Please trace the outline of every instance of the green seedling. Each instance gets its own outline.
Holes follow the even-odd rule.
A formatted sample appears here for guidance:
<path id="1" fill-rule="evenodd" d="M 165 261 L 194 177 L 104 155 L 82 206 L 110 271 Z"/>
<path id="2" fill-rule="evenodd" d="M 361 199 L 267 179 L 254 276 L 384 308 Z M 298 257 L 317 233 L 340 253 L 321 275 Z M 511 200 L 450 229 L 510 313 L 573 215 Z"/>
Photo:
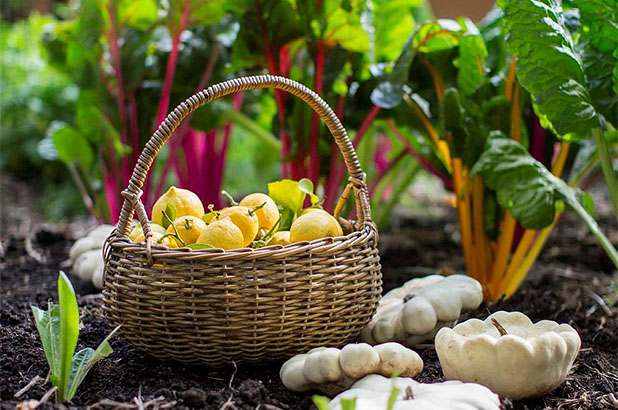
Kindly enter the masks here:
<path id="1" fill-rule="evenodd" d="M 50 302 L 46 311 L 35 306 L 31 306 L 36 325 L 50 369 L 49 379 L 56 389 L 56 402 L 69 402 L 74 396 L 78 387 L 82 383 L 88 372 L 98 361 L 110 355 L 113 351 L 108 341 L 119 328 L 118 326 L 106 337 L 96 350 L 89 348 L 85 348 L 74 354 L 79 334 L 79 314 L 76 296 L 71 283 L 65 273 L 61 271 L 58 280 L 58 295 L 59 303 L 55 304 Z"/>

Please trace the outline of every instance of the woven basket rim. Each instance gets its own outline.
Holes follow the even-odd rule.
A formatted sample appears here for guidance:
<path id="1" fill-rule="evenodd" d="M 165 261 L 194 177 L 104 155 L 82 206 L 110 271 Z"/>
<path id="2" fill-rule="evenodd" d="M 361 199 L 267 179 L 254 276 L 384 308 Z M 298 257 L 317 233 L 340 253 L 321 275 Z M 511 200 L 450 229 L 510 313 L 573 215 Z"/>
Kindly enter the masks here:
<path id="1" fill-rule="evenodd" d="M 286 245 L 269 245 L 258 248 L 241 248 L 226 250 L 218 248 L 193 249 L 186 247 L 172 248 L 162 245 L 153 245 L 151 249 L 153 256 L 171 258 L 175 256 L 201 255 L 224 256 L 237 256 L 249 259 L 257 259 L 261 257 L 270 256 L 281 251 L 291 251 L 295 253 L 302 253 L 303 250 L 313 250 L 317 246 L 321 246 L 339 243 L 344 244 L 365 237 L 371 237 L 372 235 L 377 239 L 377 232 L 373 224 L 366 224 L 359 229 L 343 235 L 334 237 L 325 237 L 310 241 L 305 241 L 293 243 Z M 135 254 L 147 253 L 147 246 L 145 241 L 135 243 L 127 235 L 122 235 L 116 236 L 112 235 L 108 240 L 106 246 L 120 246 L 126 249 L 131 249 Z"/>

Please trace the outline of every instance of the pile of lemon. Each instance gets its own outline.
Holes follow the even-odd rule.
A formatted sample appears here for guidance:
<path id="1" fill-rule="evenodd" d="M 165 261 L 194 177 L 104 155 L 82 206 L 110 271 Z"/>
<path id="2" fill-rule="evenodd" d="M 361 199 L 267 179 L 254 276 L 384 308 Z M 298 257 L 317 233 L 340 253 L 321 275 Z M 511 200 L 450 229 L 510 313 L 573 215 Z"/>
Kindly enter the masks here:
<path id="1" fill-rule="evenodd" d="M 230 206 L 217 210 L 211 205 L 205 210 L 200 198 L 190 190 L 172 187 L 157 200 L 152 209 L 150 227 L 154 244 L 164 245 L 171 248 L 188 247 L 193 249 L 212 248 L 219 248 L 227 250 L 248 247 L 259 247 L 267 245 L 287 245 L 293 243 L 343 235 L 342 229 L 336 218 L 318 206 L 305 208 L 295 214 L 289 230 L 279 230 L 281 219 L 280 206 L 269 196 L 263 193 L 253 193 L 246 196 L 238 203 L 232 202 Z M 145 238 L 141 225 L 137 223 L 128 235 L 133 242 L 143 242 Z"/>

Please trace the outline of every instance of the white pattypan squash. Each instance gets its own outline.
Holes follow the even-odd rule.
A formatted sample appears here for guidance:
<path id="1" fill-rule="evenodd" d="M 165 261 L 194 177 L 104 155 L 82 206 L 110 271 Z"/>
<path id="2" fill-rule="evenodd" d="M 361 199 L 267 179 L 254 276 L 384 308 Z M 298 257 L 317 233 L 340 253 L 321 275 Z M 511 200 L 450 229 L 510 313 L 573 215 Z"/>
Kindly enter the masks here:
<path id="1" fill-rule="evenodd" d="M 69 256 L 73 267 L 73 272 L 83 280 L 92 281 L 93 285 L 98 289 L 102 289 L 103 257 L 102 252 L 102 248 L 105 241 L 115 227 L 112 225 L 100 225 L 89 232 L 86 236 L 79 239 L 74 243 L 69 252 Z"/>
<path id="2" fill-rule="evenodd" d="M 412 346 L 433 339 L 438 330 L 444 327 L 450 327 L 454 325 L 463 311 L 475 309 L 480 305 L 483 299 L 482 287 L 479 282 L 469 276 L 457 274 L 449 276 L 434 275 L 410 280 L 400 287 L 392 290 L 384 295 L 380 301 L 377 311 L 371 321 L 361 334 L 361 339 L 367 343 L 374 344 L 390 341 L 396 341 L 408 346 Z"/>
<path id="3" fill-rule="evenodd" d="M 485 385 L 500 395 L 514 399 L 521 399 L 540 396 L 553 390 L 564 381 L 578 353 L 581 343 L 578 333 L 568 324 L 559 324 L 553 321 L 545 320 L 533 324 L 527 316 L 520 312 L 508 312 L 500 311 L 492 314 L 485 320 L 471 319 L 459 324 L 452 329 L 441 329 L 435 340 L 435 346 L 445 377 L 451 379 L 476 382 Z"/>
<path id="4" fill-rule="evenodd" d="M 312 350 L 307 353 L 295 356 L 284 363 L 280 371 L 280 376 L 283 383 L 290 391 L 306 391 L 314 389 L 318 389 L 331 396 L 346 389 L 359 379 L 370 374 L 378 374 L 390 377 L 395 374 L 400 376 L 413 377 L 422 372 L 423 362 L 419 355 L 415 352 L 397 343 L 386 343 L 373 347 L 365 343 L 347 345 L 341 349 L 320 347 Z"/>
<path id="5" fill-rule="evenodd" d="M 355 410 L 386 410 L 396 387 L 396 398 L 391 408 L 393 410 L 500 410 L 500 401 L 498 396 L 487 388 L 478 384 L 453 381 L 429 384 L 416 382 L 410 378 L 388 378 L 378 375 L 369 375 L 353 384 L 350 389 L 340 394 L 331 400 L 329 404 L 329 410 L 342 410 L 341 399 L 350 400 L 355 399 Z"/>

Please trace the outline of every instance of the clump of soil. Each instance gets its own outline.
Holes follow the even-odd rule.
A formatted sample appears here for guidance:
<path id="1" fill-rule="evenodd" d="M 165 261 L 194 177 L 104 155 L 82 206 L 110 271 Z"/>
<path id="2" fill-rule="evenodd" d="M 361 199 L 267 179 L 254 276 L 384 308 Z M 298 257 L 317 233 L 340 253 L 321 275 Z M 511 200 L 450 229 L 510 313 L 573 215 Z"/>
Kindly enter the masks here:
<path id="1" fill-rule="evenodd" d="M 565 224 L 534 269 L 534 273 L 513 298 L 499 304 L 482 306 L 466 317 L 485 317 L 490 310 L 520 310 L 535 320 L 548 319 L 571 324 L 582 336 L 582 350 L 567 381 L 550 394 L 538 399 L 503 403 L 504 409 L 611 409 L 618 389 L 618 309 L 607 300 L 616 298 L 616 278 L 612 281 L 612 268 L 606 257 L 587 242 L 574 240 L 580 233 Z M 111 342 L 114 353 L 93 368 L 80 388 L 72 403 L 77 409 L 95 405 L 101 409 L 140 404 L 145 408 L 256 409 L 314 409 L 310 393 L 298 395 L 285 389 L 278 376 L 281 362 L 255 367 L 242 365 L 220 369 L 212 369 L 159 361 L 135 349 L 120 337 L 114 337 Z M 57 274 L 71 243 L 63 236 L 41 231 L 28 247 L 44 257 L 39 263 L 28 252 L 23 238 L 4 238 L 3 243 L 4 254 L 0 259 L 1 296 L 0 341 L 2 348 L 0 355 L 0 408 L 13 408 L 21 401 L 40 398 L 52 387 L 49 382 L 36 383 L 17 399 L 13 396 L 36 376 L 45 377 L 49 369 L 30 313 L 30 304 L 44 307 L 49 299 L 56 299 Z M 458 271 L 463 269 L 454 220 L 407 220 L 391 233 L 380 235 L 385 291 L 401 284 L 412 277 L 442 271 Z M 101 299 L 91 285 L 72 276 L 79 300 L 82 323 L 78 347 L 96 347 L 110 330 L 100 308 Z M 434 348 L 427 345 L 418 349 L 425 363 L 419 381 L 434 382 L 442 380 L 442 374 Z M 51 400 L 41 408 L 52 408 Z"/>

